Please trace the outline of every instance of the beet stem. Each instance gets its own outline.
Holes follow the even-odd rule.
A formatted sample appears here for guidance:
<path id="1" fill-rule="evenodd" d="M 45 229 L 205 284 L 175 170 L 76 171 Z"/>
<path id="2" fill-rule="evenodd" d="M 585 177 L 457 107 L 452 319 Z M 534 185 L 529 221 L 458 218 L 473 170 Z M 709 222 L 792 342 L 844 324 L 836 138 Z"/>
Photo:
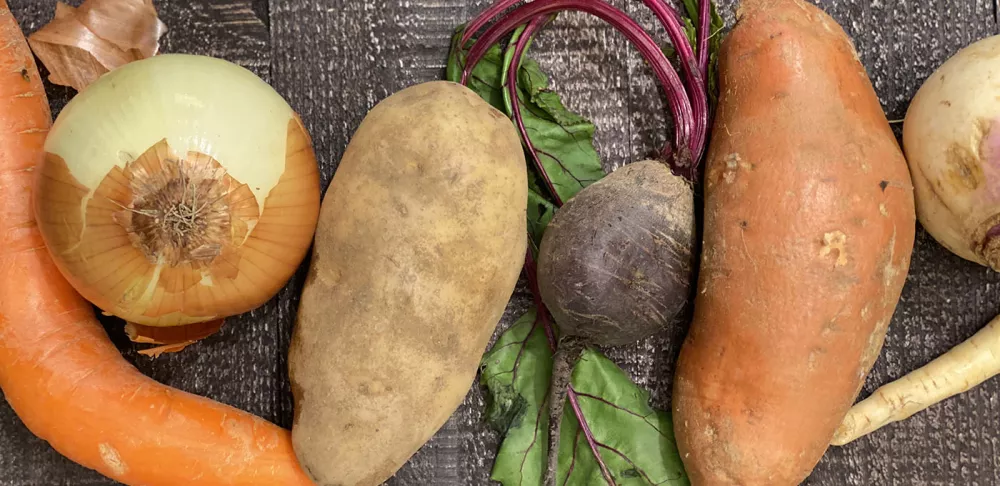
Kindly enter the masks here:
<path id="1" fill-rule="evenodd" d="M 459 48 L 464 48 L 474 35 L 477 32 L 491 20 L 500 14 L 505 10 L 511 7 L 521 0 L 497 0 L 489 7 L 477 16 L 467 25 L 459 43 Z"/>
<path id="2" fill-rule="evenodd" d="M 699 0 L 699 24 L 696 35 L 697 43 L 698 65 L 703 79 L 707 79 L 708 75 L 709 50 L 708 45 L 708 41 L 710 34 L 711 17 L 710 0 Z"/>
<path id="3" fill-rule="evenodd" d="M 477 39 L 468 52 L 462 78 L 464 83 L 471 71 L 492 45 L 519 26 L 540 15 L 556 13 L 563 10 L 576 10 L 585 12 L 603 19 L 627 37 L 649 63 L 665 91 L 675 125 L 675 151 L 670 161 L 675 173 L 688 172 L 693 164 L 693 153 L 692 149 L 694 117 L 692 105 L 682 82 L 657 44 L 637 23 L 620 10 L 601 0 L 536 0 L 518 8 L 491 26 Z"/>
<path id="4" fill-rule="evenodd" d="M 690 91 L 690 99 L 692 106 L 694 125 L 694 135 L 691 146 L 691 166 L 688 174 L 684 174 L 690 181 L 694 181 L 697 175 L 697 168 L 706 144 L 708 133 L 708 101 L 706 83 L 707 76 L 704 70 L 699 69 L 698 59 L 684 31 L 679 15 L 675 9 L 663 0 L 642 0 L 656 16 L 666 31 L 679 56 L 681 68 Z M 665 160 L 669 160 L 669 153 L 664 153 Z"/>
<path id="5" fill-rule="evenodd" d="M 550 350 L 555 353 L 557 345 L 550 314 L 541 298 L 540 293 L 537 276 L 537 267 L 532 250 L 529 245 L 526 254 L 525 263 L 523 268 L 525 273 L 536 309 L 536 321 L 541 322 L 547 338 Z"/>
<path id="6" fill-rule="evenodd" d="M 574 388 L 570 385 L 567 392 L 569 401 L 587 441 L 590 448 L 597 462 L 608 485 L 613 486 L 617 486 L 607 466 L 600 455 L 597 442 L 584 416 L 579 404 L 578 396 Z"/>
<path id="7" fill-rule="evenodd" d="M 532 38 L 552 17 L 543 15 L 533 18 L 521 33 L 515 45 L 510 64 L 507 68 L 507 78 L 505 84 L 511 99 L 512 114 L 524 144 L 531 157 L 536 168 L 543 180 L 556 206 L 561 207 L 563 203 L 540 159 L 539 155 L 528 135 L 521 113 L 517 84 L 522 56 Z"/>

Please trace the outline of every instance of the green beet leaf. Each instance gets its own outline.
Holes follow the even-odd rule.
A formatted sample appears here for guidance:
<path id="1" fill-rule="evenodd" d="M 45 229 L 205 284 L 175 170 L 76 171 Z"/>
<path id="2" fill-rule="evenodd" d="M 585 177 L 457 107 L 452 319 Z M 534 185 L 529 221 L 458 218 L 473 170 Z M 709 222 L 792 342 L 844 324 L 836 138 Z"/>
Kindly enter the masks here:
<path id="1" fill-rule="evenodd" d="M 556 206 L 538 191 L 529 187 L 527 212 L 528 220 L 528 230 L 531 237 L 531 242 L 536 250 L 540 247 L 542 237 L 546 228 L 556 212 Z"/>
<path id="2" fill-rule="evenodd" d="M 492 471 L 492 478 L 506 486 L 538 486 L 542 484 L 548 446 L 548 414 L 547 399 L 552 366 L 552 356 L 542 324 L 536 321 L 536 310 L 531 309 L 506 331 L 481 361 L 480 381 L 487 391 L 486 421 L 504 437 Z"/>
<path id="3" fill-rule="evenodd" d="M 533 308 L 506 331 L 482 361 L 480 380 L 488 393 L 487 422 L 504 437 L 490 477 L 504 486 L 542 486 L 547 453 L 548 407 L 546 402 L 551 375 L 552 357 L 545 335 Z M 571 382 L 579 397 L 580 407 L 598 445 L 601 456 L 619 486 L 660 485 L 689 485 L 673 437 L 672 424 L 668 413 L 653 409 L 649 404 L 649 394 L 632 382 L 626 373 L 596 350 L 587 349 L 575 366 Z M 569 486 L 606 484 L 571 406 L 567 403 L 562 419 L 558 484 Z"/>
<path id="4" fill-rule="evenodd" d="M 710 104 L 710 108 L 714 108 L 718 99 L 718 83 L 717 76 L 718 54 L 723 36 L 724 20 L 719 13 L 715 2 L 710 2 L 711 19 L 709 29 L 709 57 L 707 87 L 707 91 Z M 699 10 L 698 6 L 699 0 L 684 0 L 684 4 L 687 15 L 684 19 L 685 32 L 692 46 L 696 46 L 696 26 L 699 20 Z"/>
<path id="5" fill-rule="evenodd" d="M 475 66 L 470 74 L 468 85 L 470 89 L 499 110 L 504 111 L 503 91 L 501 74 L 502 70 L 502 53 L 498 44 L 490 47 L 483 59 Z M 464 30 L 463 26 L 459 26 L 452 38 L 452 42 L 446 67 L 446 79 L 453 82 L 460 83 L 467 50 L 459 49 L 458 43 Z"/>
<path id="6" fill-rule="evenodd" d="M 601 179 L 605 174 L 601 166 L 600 158 L 593 145 L 595 126 L 587 119 L 567 109 L 563 104 L 559 95 L 550 89 L 548 77 L 534 60 L 523 58 L 518 73 L 518 100 L 523 124 L 534 149 L 551 181 L 559 200 L 566 202 L 587 186 Z M 508 47 L 505 66 L 509 68 L 514 48 Z M 509 108 L 512 103 L 508 91 L 504 89 L 505 105 Z"/>
<path id="7" fill-rule="evenodd" d="M 577 392 L 581 410 L 592 432 L 600 454 L 618 486 L 689 485 L 674 439 L 672 422 L 668 413 L 653 409 L 649 404 L 649 393 L 633 383 L 625 372 L 598 351 L 589 348 L 583 354 L 574 369 L 571 381 L 573 389 Z M 602 473 L 576 417 L 567 402 L 562 420 L 559 459 L 559 485 L 605 485 Z"/>
<path id="8" fill-rule="evenodd" d="M 534 60 L 524 57 L 519 70 L 519 98 L 522 117 L 529 138 L 539 155 L 560 200 L 567 201 L 584 187 L 604 177 L 599 156 L 593 146 L 594 125 L 583 117 L 570 111 L 563 105 L 559 95 L 550 89 L 548 78 Z M 493 106 L 511 115 L 509 99 L 504 88 L 506 68 L 513 54 L 511 47 L 503 51 L 498 44 L 491 47 L 470 75 L 469 87 Z M 467 51 L 459 48 L 457 42 L 461 35 L 461 27 L 454 35 L 446 71 L 447 79 L 456 82 L 461 80 L 462 69 Z M 537 195 L 543 197 L 550 202 L 555 202 L 547 188 L 540 188 Z M 536 177 L 530 157 L 529 170 Z M 533 223 L 537 226 L 545 224 L 540 220 Z"/>

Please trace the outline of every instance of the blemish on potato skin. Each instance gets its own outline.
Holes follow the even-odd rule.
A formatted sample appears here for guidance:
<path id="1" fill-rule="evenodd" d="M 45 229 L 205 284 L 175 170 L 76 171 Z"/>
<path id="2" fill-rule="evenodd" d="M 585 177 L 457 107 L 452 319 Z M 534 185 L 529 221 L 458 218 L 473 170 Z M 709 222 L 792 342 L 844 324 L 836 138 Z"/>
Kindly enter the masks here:
<path id="1" fill-rule="evenodd" d="M 885 217 L 889 217 L 889 213 L 885 204 L 886 203 L 880 203 L 879 206 L 879 211 L 881 215 Z"/>

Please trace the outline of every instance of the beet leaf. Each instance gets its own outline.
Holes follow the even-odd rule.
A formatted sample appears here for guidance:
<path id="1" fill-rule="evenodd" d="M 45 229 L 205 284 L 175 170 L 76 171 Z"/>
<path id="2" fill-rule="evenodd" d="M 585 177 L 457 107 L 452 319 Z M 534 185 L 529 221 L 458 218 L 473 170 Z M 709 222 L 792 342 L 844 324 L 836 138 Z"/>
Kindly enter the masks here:
<path id="1" fill-rule="evenodd" d="M 551 181 L 559 201 L 566 202 L 585 187 L 602 178 L 605 174 L 601 166 L 600 159 L 593 145 L 595 126 L 587 119 L 568 110 L 563 104 L 558 94 L 550 89 L 548 78 L 534 61 L 524 59 L 519 73 L 518 94 L 521 116 L 528 135 Z"/>
<path id="2" fill-rule="evenodd" d="M 598 351 L 586 349 L 575 367 L 570 382 L 580 409 L 587 420 L 604 462 L 619 486 L 658 485 L 689 485 L 674 439 L 672 422 L 668 413 L 653 409 L 649 404 L 649 393 L 633 383 L 625 372 Z M 578 422 L 567 405 L 562 421 L 558 485 L 603 484 L 600 468 L 588 448 Z"/>
<path id="3" fill-rule="evenodd" d="M 527 211 L 528 219 L 528 229 L 535 251 L 539 248 L 544 231 L 547 226 L 553 217 L 557 208 L 553 203 L 540 194 L 544 192 L 537 186 L 537 182 L 534 184 L 536 188 L 532 188 L 531 182 L 529 182 L 528 203 Z"/>
<path id="4" fill-rule="evenodd" d="M 718 97 L 717 74 L 718 55 L 723 36 L 722 32 L 725 26 L 724 20 L 718 12 L 715 2 L 710 2 L 710 22 L 708 32 L 708 61 L 707 90 L 710 103 L 710 107 L 714 108 Z M 684 19 L 685 30 L 692 45 L 697 49 L 697 30 L 695 26 L 700 24 L 699 4 L 701 0 L 683 0 L 684 6 L 687 15 Z"/>
<path id="5" fill-rule="evenodd" d="M 633 383 L 625 372 L 598 351 L 587 348 L 575 366 L 570 382 L 579 408 L 585 417 L 600 454 L 616 484 L 620 486 L 659 485 L 689 485 L 674 441 L 672 423 L 667 412 L 655 410 L 649 404 L 649 393 Z M 542 326 L 532 308 L 506 331 L 482 360 L 480 381 L 487 391 L 488 403 L 486 417 L 489 424 L 504 437 L 490 477 L 504 486 L 541 486 L 544 473 L 548 444 L 547 397 L 552 365 L 552 356 Z M 589 447 L 572 407 L 567 403 L 562 416 L 558 485 L 605 484 L 600 467 Z"/>
<path id="6" fill-rule="evenodd" d="M 494 45 L 488 50 L 482 61 L 475 66 L 469 78 L 468 87 L 497 109 L 504 111 L 503 87 L 501 74 L 503 70 L 503 54 L 499 45 Z M 453 36 L 446 68 L 446 79 L 453 82 L 460 82 L 467 50 L 458 47 L 463 31 L 461 26 Z"/>
<path id="7" fill-rule="evenodd" d="M 548 415 L 546 402 L 551 375 L 552 355 L 541 323 L 537 321 L 535 309 L 531 309 L 502 334 L 491 350 L 482 359 L 479 382 L 487 389 L 486 421 L 504 438 L 496 457 L 491 478 L 507 486 L 541 486 L 548 447 Z"/>

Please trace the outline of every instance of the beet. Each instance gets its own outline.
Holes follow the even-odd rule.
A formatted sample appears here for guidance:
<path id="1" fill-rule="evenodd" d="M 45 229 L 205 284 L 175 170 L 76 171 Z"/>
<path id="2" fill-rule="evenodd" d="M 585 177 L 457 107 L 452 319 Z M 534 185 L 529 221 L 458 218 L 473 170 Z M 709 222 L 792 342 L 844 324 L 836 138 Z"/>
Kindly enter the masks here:
<path id="1" fill-rule="evenodd" d="M 643 161 L 624 166 L 579 193 L 557 212 L 547 229 L 542 241 L 538 261 L 538 278 L 541 296 L 563 334 L 582 337 L 595 344 L 612 346 L 631 343 L 667 328 L 688 302 L 696 263 L 694 251 L 696 240 L 694 198 L 690 182 L 672 174 L 667 166 L 657 161 Z"/>

